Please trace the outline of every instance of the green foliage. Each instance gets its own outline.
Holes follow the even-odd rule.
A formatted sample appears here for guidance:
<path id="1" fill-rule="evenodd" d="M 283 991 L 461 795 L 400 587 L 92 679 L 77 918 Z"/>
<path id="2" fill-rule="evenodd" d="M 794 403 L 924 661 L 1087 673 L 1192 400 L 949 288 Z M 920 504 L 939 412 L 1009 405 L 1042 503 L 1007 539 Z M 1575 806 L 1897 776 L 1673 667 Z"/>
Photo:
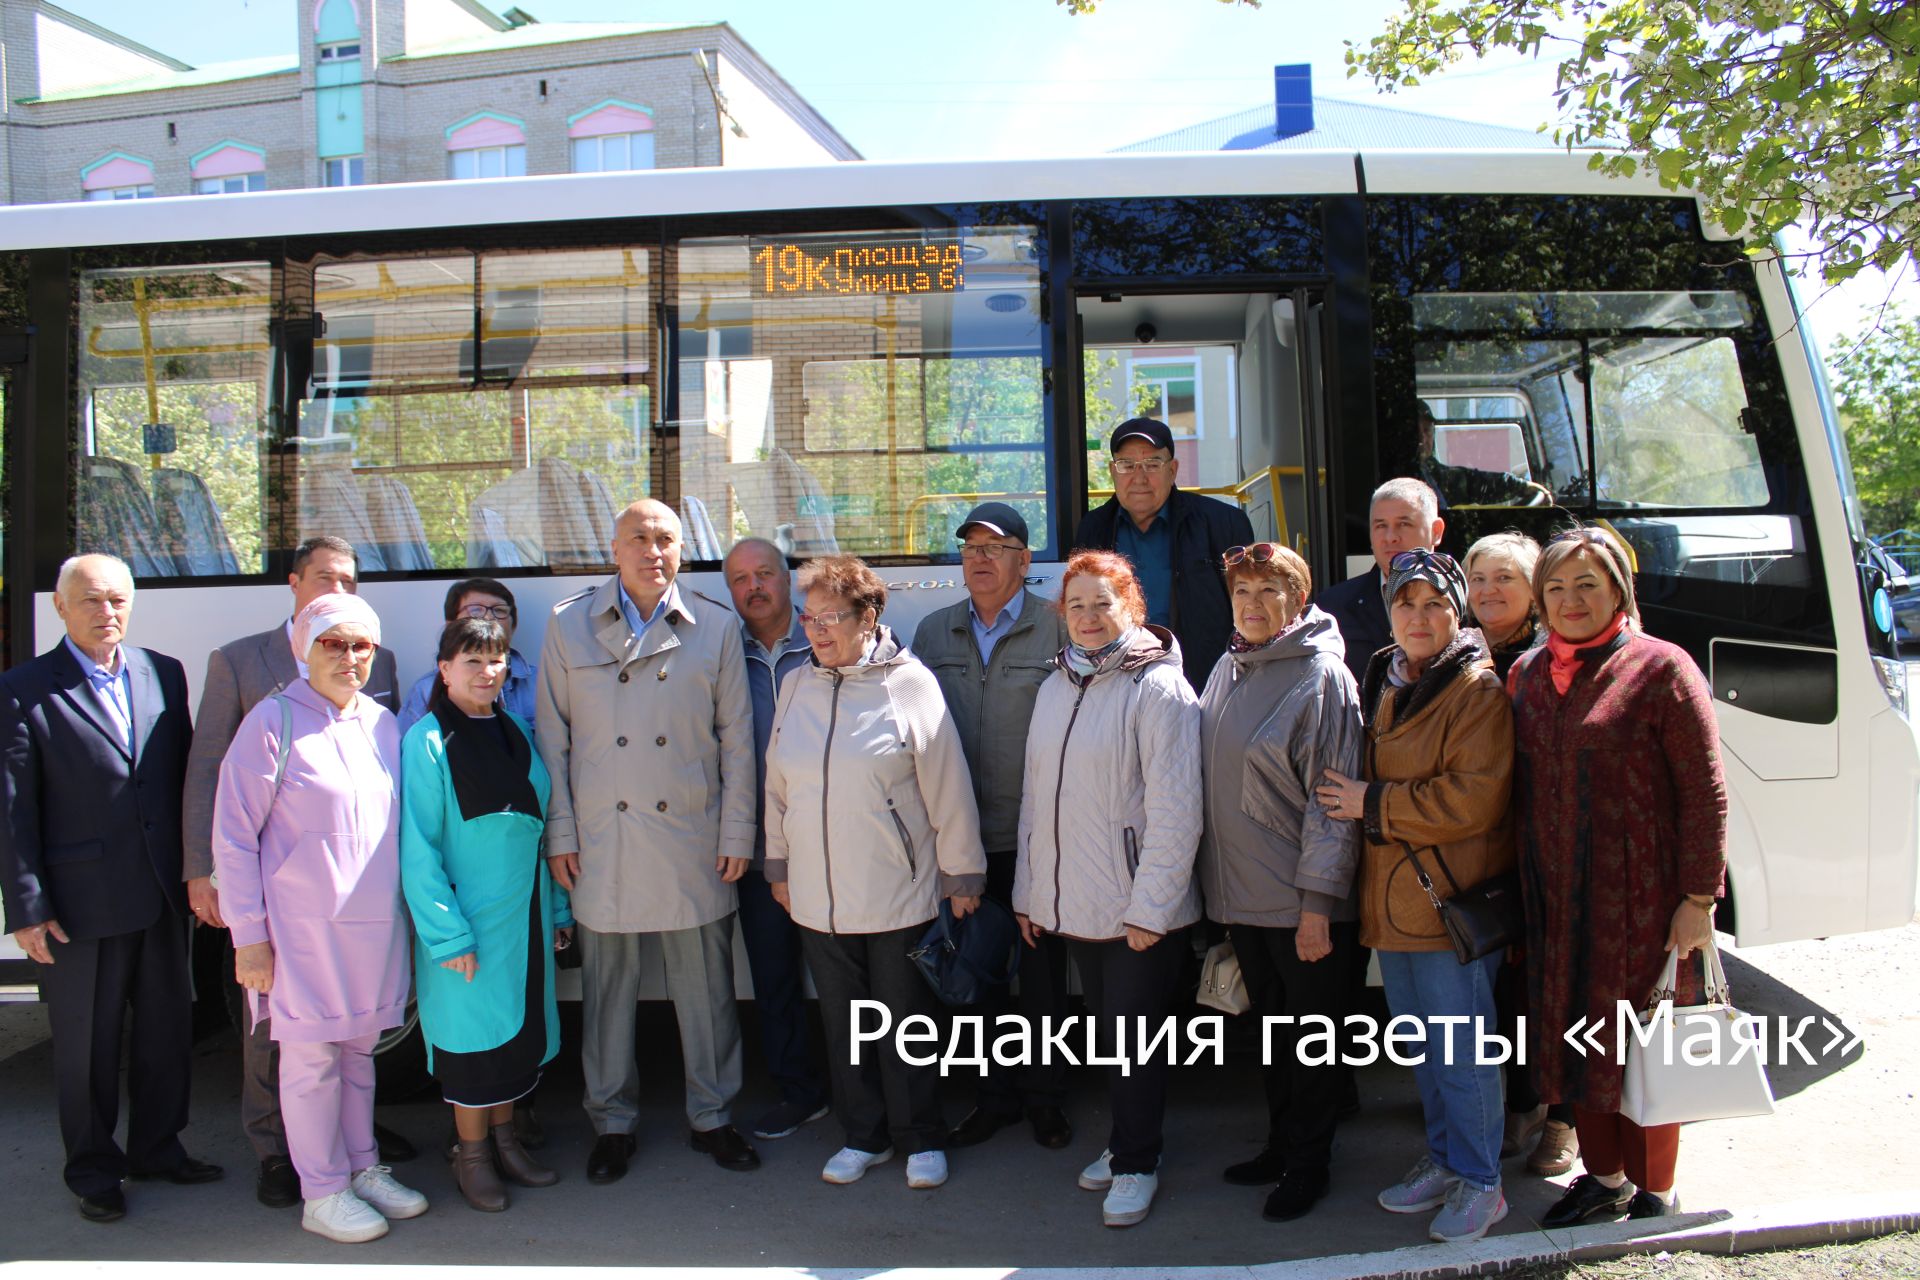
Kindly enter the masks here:
<path id="1" fill-rule="evenodd" d="M 1920 317 L 1911 314 L 1891 318 L 1857 342 L 1835 371 L 1835 393 L 1850 452 L 1857 487 L 1868 531 L 1876 536 L 1902 528 L 1920 528 Z"/>
<path id="2" fill-rule="evenodd" d="M 1385 90 L 1414 85 L 1453 63 L 1502 49 L 1558 57 L 1558 104 L 1572 122 L 1553 136 L 1571 147 L 1607 148 L 1590 159 L 1592 169 L 1615 174 L 1654 173 L 1666 187 L 1696 191 L 1719 226 L 1759 247 L 1794 222 L 1807 226 L 1826 280 L 1845 280 L 1867 266 L 1885 269 L 1920 260 L 1920 203 L 1911 198 L 1920 184 L 1920 7 L 1909 0 L 1753 0 L 1406 0 L 1406 8 L 1363 48 L 1348 43 L 1348 75 L 1366 74 Z"/>

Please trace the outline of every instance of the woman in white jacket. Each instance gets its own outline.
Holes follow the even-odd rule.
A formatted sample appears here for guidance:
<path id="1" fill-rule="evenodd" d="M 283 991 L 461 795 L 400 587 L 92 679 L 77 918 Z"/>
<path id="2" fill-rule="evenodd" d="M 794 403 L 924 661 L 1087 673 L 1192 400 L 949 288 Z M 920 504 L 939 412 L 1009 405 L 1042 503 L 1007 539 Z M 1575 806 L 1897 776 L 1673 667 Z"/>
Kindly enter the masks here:
<path id="1" fill-rule="evenodd" d="M 1193 872 L 1202 819 L 1198 701 L 1182 672 L 1179 648 L 1169 631 L 1147 624 L 1145 597 L 1127 560 L 1111 552 L 1080 552 L 1065 566 L 1061 600 L 1070 642 L 1038 694 L 1027 746 L 1013 905 L 1027 941 L 1048 932 L 1066 935 L 1100 1034 L 1103 1058 L 1122 1048 L 1132 1065 L 1110 1069 L 1111 1131 L 1107 1150 L 1078 1176 L 1081 1188 L 1106 1191 L 1102 1216 L 1108 1226 L 1128 1226 L 1145 1219 L 1156 1191 L 1167 1078 L 1165 1049 L 1142 1059 L 1136 1032 L 1143 1025 L 1157 1031 L 1170 1012 L 1188 953 L 1185 931 L 1201 914 Z"/>
<path id="2" fill-rule="evenodd" d="M 910 1188 L 935 1188 L 948 1177 L 937 1068 L 905 1063 L 892 1034 L 866 1044 L 860 1066 L 851 1060 L 853 1001 L 880 1001 L 897 1027 L 907 1018 L 936 1012 L 932 992 L 907 956 L 947 896 L 957 918 L 972 912 L 985 888 L 986 869 L 971 778 L 958 734 L 934 677 L 879 620 L 888 593 L 877 575 L 855 556 L 833 556 L 810 561 L 797 577 L 813 662 L 782 685 L 766 759 L 766 876 L 774 895 L 800 927 L 802 946 L 817 988 L 832 1059 L 832 1097 L 845 1129 L 846 1145 L 827 1162 L 821 1177 L 829 1183 L 851 1183 L 904 1147 Z"/>

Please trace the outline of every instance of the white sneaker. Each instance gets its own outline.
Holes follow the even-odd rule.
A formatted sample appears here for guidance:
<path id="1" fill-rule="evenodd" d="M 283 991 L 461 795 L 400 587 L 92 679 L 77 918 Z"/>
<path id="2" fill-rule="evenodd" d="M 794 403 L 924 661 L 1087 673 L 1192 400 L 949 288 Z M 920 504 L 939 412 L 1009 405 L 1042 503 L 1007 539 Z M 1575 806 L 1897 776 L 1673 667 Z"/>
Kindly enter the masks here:
<path id="1" fill-rule="evenodd" d="M 924 1151 L 910 1154 L 907 1160 L 906 1176 L 908 1187 L 915 1189 L 930 1189 L 941 1185 L 948 1179 L 948 1167 L 946 1158 L 943 1151 Z"/>
<path id="2" fill-rule="evenodd" d="M 1078 1186 L 1082 1189 L 1090 1191 L 1107 1191 L 1115 1180 L 1110 1168 L 1111 1150 L 1103 1150 L 1100 1156 L 1083 1169 L 1078 1176 Z"/>
<path id="3" fill-rule="evenodd" d="M 390 1229 L 386 1218 L 359 1197 L 349 1188 L 318 1199 L 305 1201 L 302 1220 L 303 1229 L 340 1243 L 357 1243 L 371 1241 L 387 1234 Z"/>
<path id="4" fill-rule="evenodd" d="M 414 1218 L 425 1213 L 430 1205 L 423 1193 L 400 1184 L 392 1177 L 390 1167 L 382 1164 L 375 1164 L 354 1174 L 350 1183 L 353 1193 L 389 1220 Z"/>
<path id="5" fill-rule="evenodd" d="M 1112 1183 L 1103 1203 L 1103 1220 L 1107 1227 L 1123 1227 L 1137 1224 L 1147 1216 L 1152 1201 L 1157 1191 L 1157 1173 L 1147 1174 L 1121 1174 L 1113 1176 Z"/>
<path id="6" fill-rule="evenodd" d="M 870 1167 L 889 1161 L 893 1155 L 891 1147 L 879 1153 L 871 1153 L 847 1147 L 840 1150 L 826 1163 L 821 1174 L 822 1181 L 843 1185 L 859 1181 Z"/>

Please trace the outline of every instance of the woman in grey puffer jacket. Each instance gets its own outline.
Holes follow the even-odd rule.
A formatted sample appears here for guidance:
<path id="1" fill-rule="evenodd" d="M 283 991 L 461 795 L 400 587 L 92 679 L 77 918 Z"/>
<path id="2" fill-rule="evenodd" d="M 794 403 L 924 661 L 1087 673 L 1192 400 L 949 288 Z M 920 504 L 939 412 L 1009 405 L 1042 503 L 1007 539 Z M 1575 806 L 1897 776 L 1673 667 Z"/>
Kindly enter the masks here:
<path id="1" fill-rule="evenodd" d="M 1357 952 L 1357 910 L 1352 893 L 1360 841 L 1353 823 L 1331 819 L 1314 790 L 1328 767 L 1349 775 L 1361 765 L 1364 731 L 1360 702 L 1336 621 L 1308 603 L 1312 574 L 1303 559 L 1278 543 L 1228 549 L 1225 566 L 1235 629 L 1202 697 L 1202 756 L 1207 818 L 1198 864 L 1208 919 L 1227 925 L 1254 1010 L 1261 1018 L 1285 1016 L 1265 1067 L 1268 1125 L 1265 1148 L 1254 1158 L 1227 1167 L 1224 1177 L 1239 1186 L 1273 1186 L 1263 1216 L 1279 1222 L 1301 1217 L 1326 1194 L 1343 1073 L 1337 1065 L 1307 1066 L 1298 1061 L 1299 1019 L 1319 1014 L 1338 1025 L 1348 1012 Z"/>
<path id="2" fill-rule="evenodd" d="M 1178 644 L 1166 630 L 1146 625 L 1145 598 L 1128 562 L 1112 552 L 1079 552 L 1067 563 L 1061 583 L 1069 643 L 1037 696 L 1027 744 L 1013 903 L 1024 936 L 1065 934 L 1099 1030 L 1103 1058 L 1116 1052 L 1115 1020 L 1125 1027 L 1127 1057 L 1139 1057 L 1136 1030 L 1143 1024 L 1157 1030 L 1168 1016 L 1189 950 L 1185 931 L 1200 915 L 1192 864 L 1201 828 L 1198 703 L 1182 672 Z M 1112 1227 L 1144 1220 L 1157 1188 L 1166 1087 L 1165 1045 L 1159 1053 L 1109 1073 L 1112 1127 L 1107 1151 L 1079 1174 L 1080 1187 L 1106 1191 L 1102 1219 Z"/>

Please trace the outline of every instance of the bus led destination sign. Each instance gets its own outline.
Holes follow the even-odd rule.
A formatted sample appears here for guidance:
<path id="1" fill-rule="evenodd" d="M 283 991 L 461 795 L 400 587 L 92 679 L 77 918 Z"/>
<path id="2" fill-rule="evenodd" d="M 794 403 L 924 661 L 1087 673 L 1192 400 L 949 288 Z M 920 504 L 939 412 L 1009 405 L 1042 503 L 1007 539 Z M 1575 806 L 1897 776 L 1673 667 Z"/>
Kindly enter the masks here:
<path id="1" fill-rule="evenodd" d="M 823 239 L 804 242 L 754 241 L 752 254 L 754 297 L 950 294 L 964 289 L 964 259 L 960 239 L 862 240 L 855 241 Z"/>

